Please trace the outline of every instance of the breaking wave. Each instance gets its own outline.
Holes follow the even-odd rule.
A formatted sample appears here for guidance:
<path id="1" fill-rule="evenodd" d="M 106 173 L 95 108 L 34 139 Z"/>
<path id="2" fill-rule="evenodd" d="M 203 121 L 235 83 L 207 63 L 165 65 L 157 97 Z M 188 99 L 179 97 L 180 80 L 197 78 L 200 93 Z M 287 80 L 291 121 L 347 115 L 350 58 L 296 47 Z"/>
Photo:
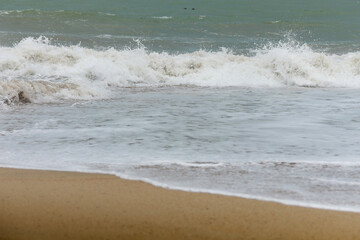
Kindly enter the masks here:
<path id="1" fill-rule="evenodd" d="M 339 88 L 360 88 L 360 52 L 354 52 L 338 55 L 312 51 L 306 44 L 282 43 L 268 46 L 255 51 L 248 56 L 233 54 L 230 50 L 224 49 L 216 52 L 202 50 L 190 53 L 177 54 L 161 53 L 148 51 L 140 44 L 140 48 L 119 50 L 114 49 L 98 50 L 85 48 L 78 45 L 70 46 L 64 46 L 52 45 L 47 38 L 42 37 L 37 39 L 27 38 L 12 47 L 0 47 L 0 96 L 5 103 L 21 102 L 25 103 L 32 102 L 38 103 L 53 102 L 69 99 L 104 99 L 113 97 L 118 89 L 124 87 L 138 87 L 177 86 L 181 85 L 205 87 L 227 87 L 232 86 L 262 88 L 297 87 Z"/>

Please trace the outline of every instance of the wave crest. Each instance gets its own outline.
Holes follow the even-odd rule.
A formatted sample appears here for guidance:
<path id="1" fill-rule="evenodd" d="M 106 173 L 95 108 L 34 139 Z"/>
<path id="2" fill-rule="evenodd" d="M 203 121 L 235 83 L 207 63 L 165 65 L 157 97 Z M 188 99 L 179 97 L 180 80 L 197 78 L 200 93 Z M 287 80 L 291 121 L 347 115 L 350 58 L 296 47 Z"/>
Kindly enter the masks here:
<path id="1" fill-rule="evenodd" d="M 202 50 L 190 53 L 176 54 L 149 52 L 142 46 L 136 49 L 115 50 L 117 49 L 98 50 L 90 49 L 79 46 L 60 46 L 52 45 L 48 39 L 42 37 L 37 39 L 27 38 L 12 47 L 0 47 L 0 96 L 7 101 L 22 102 L 51 102 L 66 99 L 79 99 L 110 98 L 119 87 L 146 86 L 183 85 L 189 85 L 209 87 L 227 87 L 231 86 L 246 87 L 329 87 L 360 88 L 360 52 L 354 52 L 341 55 L 328 54 L 314 51 L 305 45 L 279 44 L 254 51 L 251 56 L 237 55 L 226 49 L 216 52 Z"/>

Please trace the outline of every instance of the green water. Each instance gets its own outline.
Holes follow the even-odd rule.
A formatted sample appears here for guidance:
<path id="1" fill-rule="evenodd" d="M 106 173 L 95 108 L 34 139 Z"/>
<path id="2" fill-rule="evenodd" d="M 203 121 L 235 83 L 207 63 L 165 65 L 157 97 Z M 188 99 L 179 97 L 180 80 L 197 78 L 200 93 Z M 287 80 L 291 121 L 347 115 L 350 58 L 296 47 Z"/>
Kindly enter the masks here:
<path id="1" fill-rule="evenodd" d="M 264 45 L 281 41 L 288 41 L 289 36 L 300 43 L 306 43 L 316 49 L 332 52 L 345 52 L 357 50 L 359 46 L 360 34 L 360 1 L 340 1 L 336 0 L 324 1 L 286 1 L 282 0 L 272 1 L 258 0 L 236 1 L 231 0 L 219 1 L 166 1 L 160 0 L 142 1 L 138 0 L 126 1 L 107 0 L 103 1 L 87 0 L 66 0 L 62 1 L 28 0 L 3 0 L 0 4 L 1 13 L 0 18 L 0 45 L 11 45 L 26 37 L 46 36 L 54 42 L 67 45 L 80 43 L 84 46 L 94 48 L 111 47 L 120 48 L 137 46 L 134 39 L 138 39 L 148 48 L 155 51 L 182 52 L 190 52 L 200 49 L 217 50 L 221 47 L 229 48 L 236 52 L 242 52 L 257 48 Z"/>

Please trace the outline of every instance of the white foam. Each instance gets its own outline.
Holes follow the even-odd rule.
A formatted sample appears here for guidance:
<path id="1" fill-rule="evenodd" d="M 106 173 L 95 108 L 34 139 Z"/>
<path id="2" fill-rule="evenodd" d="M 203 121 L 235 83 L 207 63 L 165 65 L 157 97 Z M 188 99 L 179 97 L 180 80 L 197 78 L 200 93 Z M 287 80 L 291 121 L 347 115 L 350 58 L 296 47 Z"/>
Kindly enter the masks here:
<path id="1" fill-rule="evenodd" d="M 311 178 L 311 179 L 316 181 L 321 182 L 328 184 L 335 185 L 343 185 L 356 186 L 360 186 L 360 182 L 350 181 L 346 181 L 334 179 L 317 178 Z"/>
<path id="2" fill-rule="evenodd" d="M 155 19 L 159 19 L 168 20 L 174 18 L 171 16 L 154 16 L 151 18 Z"/>
<path id="3" fill-rule="evenodd" d="M 116 14 L 111 13 L 97 12 L 100 14 L 108 16 L 116 16 Z"/>
<path id="4" fill-rule="evenodd" d="M 147 51 L 140 43 L 139 48 L 119 50 L 114 49 L 102 50 L 89 49 L 77 45 L 73 46 L 62 46 L 52 45 L 48 39 L 42 37 L 37 39 L 31 38 L 26 38 L 13 47 L 0 47 L 0 96 L 11 101 L 21 101 L 19 93 L 31 102 L 54 102 L 65 99 L 102 99 L 111 98 L 113 94 L 119 87 L 148 86 L 154 87 L 168 85 L 190 85 L 208 87 L 227 87 L 231 86 L 263 88 L 270 87 L 327 87 L 360 88 L 360 52 L 354 52 L 341 55 L 334 55 L 314 51 L 305 45 L 281 44 L 254 51 L 253 56 L 236 55 L 226 49 L 215 52 L 202 50 L 190 53 L 178 54 L 160 53 Z"/>
<path id="5" fill-rule="evenodd" d="M 107 39 L 110 39 L 114 36 L 107 34 L 103 34 L 96 36 L 99 38 Z"/>
<path id="6" fill-rule="evenodd" d="M 170 167 L 168 166 L 175 167 L 173 166 L 185 167 L 204 168 L 212 168 L 226 165 L 222 162 L 181 162 L 177 162 L 159 161 L 151 161 L 153 162 L 148 162 L 145 164 L 141 163 L 135 166 L 140 167 L 150 167 L 163 166 Z"/>
<path id="7" fill-rule="evenodd" d="M 11 13 L 8 11 L 1 10 L 0 12 L 0 16 L 4 15 L 8 15 Z"/>
<path id="8" fill-rule="evenodd" d="M 29 12 L 34 12 L 38 14 L 40 13 L 40 10 L 36 9 L 25 9 L 23 10 L 0 10 L 0 16 L 12 14 L 21 14 Z"/>

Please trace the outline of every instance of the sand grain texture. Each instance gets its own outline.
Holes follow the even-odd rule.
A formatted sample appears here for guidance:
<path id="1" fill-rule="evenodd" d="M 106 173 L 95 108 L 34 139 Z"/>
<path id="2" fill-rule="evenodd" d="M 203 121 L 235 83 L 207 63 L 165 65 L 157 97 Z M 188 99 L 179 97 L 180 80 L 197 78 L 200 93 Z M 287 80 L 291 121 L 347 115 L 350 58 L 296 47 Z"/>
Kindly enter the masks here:
<path id="1" fill-rule="evenodd" d="M 275 203 L 209 194 L 184 192 L 159 188 L 142 182 L 124 180 L 110 175 L 49 171 L 23 170 L 0 168 L 0 239 L 26 239 L 30 240 L 53 239 L 155 239 L 159 240 L 194 239 L 313 239 L 342 239 L 360 239 L 360 214 L 354 213 L 330 211 L 290 206 Z"/>

